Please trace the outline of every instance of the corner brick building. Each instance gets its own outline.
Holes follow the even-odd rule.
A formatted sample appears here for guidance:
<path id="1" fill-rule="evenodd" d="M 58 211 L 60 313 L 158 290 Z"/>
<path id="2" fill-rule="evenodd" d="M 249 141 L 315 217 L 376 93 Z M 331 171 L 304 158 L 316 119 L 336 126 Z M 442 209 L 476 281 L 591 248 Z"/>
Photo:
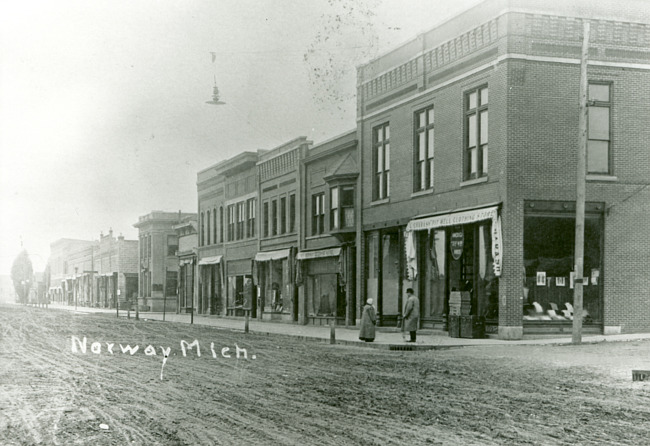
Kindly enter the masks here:
<path id="1" fill-rule="evenodd" d="M 450 295 L 469 299 L 471 315 L 486 317 L 486 329 L 505 339 L 519 339 L 526 333 L 570 330 L 573 289 L 573 259 L 579 107 L 580 59 L 584 21 L 590 22 L 588 74 L 589 102 L 585 236 L 584 330 L 609 333 L 650 331 L 650 277 L 644 270 L 650 262 L 650 189 L 647 177 L 650 170 L 650 10 L 645 2 L 586 1 L 486 0 L 390 52 L 358 68 L 358 130 L 360 186 L 357 203 L 361 213 L 357 229 L 357 297 L 375 297 L 381 325 L 393 325 L 399 320 L 405 288 L 413 287 L 420 298 L 422 327 L 446 327 Z"/>

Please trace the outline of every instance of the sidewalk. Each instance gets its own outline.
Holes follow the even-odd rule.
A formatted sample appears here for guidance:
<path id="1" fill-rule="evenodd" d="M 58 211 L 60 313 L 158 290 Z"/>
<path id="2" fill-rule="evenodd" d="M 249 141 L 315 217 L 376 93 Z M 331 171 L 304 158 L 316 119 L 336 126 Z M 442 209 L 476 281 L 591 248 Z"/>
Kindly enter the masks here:
<path id="1" fill-rule="evenodd" d="M 571 344 L 571 335 L 510 341 L 489 338 L 481 339 L 451 338 L 444 332 L 424 329 L 419 330 L 416 343 L 406 343 L 400 331 L 378 328 L 375 341 L 371 343 L 362 342 L 358 338 L 358 327 L 349 328 L 338 326 L 335 329 L 335 343 L 340 344 L 394 350 L 424 350 L 454 348 L 472 346 L 503 345 L 550 345 Z M 249 333 L 292 336 L 312 341 L 331 343 L 331 328 L 327 326 L 298 325 L 285 323 L 265 322 L 249 319 Z M 194 314 L 194 324 L 244 332 L 245 326 L 244 318 L 229 318 Z M 587 343 L 632 341 L 650 339 L 650 333 L 640 333 L 636 334 L 606 335 L 583 335 L 582 342 Z M 165 321 L 190 324 L 191 314 L 165 313 Z M 84 307 L 77 307 L 76 313 L 101 313 L 116 316 L 116 310 Z M 141 312 L 139 316 L 141 320 L 163 321 L 163 314 L 155 312 Z M 50 308 L 75 312 L 74 306 L 51 304 Z M 120 310 L 119 314 L 122 319 L 127 317 L 127 311 Z M 135 312 L 131 312 L 131 318 L 135 319 Z"/>

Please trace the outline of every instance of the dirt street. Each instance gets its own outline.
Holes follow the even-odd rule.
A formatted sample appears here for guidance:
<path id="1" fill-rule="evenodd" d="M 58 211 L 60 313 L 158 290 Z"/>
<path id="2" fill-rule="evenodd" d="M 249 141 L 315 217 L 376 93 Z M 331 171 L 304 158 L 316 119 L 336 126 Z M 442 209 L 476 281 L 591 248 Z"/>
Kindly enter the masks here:
<path id="1" fill-rule="evenodd" d="M 259 445 L 378 445 L 401 444 L 481 445 L 500 444 L 650 444 L 650 382 L 631 382 L 631 369 L 650 369 L 650 342 L 608 343 L 578 346 L 515 346 L 479 347 L 423 352 L 400 352 L 309 342 L 281 336 L 265 336 L 183 324 L 117 319 L 108 315 L 77 314 L 28 307 L 4 306 L 0 308 L 0 444 L 5 445 L 126 445 L 254 444 Z M 187 340 L 185 357 L 180 343 Z"/>

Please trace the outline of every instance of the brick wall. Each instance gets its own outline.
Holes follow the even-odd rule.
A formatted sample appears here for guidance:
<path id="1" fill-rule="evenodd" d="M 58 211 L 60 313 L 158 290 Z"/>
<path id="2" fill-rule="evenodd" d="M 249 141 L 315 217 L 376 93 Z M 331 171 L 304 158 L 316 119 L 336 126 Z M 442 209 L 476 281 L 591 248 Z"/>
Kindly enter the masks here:
<path id="1" fill-rule="evenodd" d="M 392 70 L 400 71 L 412 42 L 361 69 L 359 91 L 359 122 L 362 221 L 364 230 L 405 225 L 413 216 L 500 202 L 504 243 L 503 273 L 500 283 L 499 327 L 522 327 L 523 243 L 524 200 L 575 201 L 578 134 L 579 51 L 581 42 L 582 22 L 573 18 L 561 18 L 548 14 L 511 12 L 499 18 L 492 60 L 481 60 L 483 70 L 468 63 L 470 55 L 454 59 L 450 56 L 449 65 L 458 71 L 436 78 L 433 64 L 421 66 L 433 71 L 431 78 L 424 72 L 414 92 L 391 95 L 400 86 L 378 78 L 372 81 L 386 90 L 368 85 L 372 75 L 384 76 Z M 589 58 L 600 62 L 589 66 L 589 80 L 612 82 L 611 137 L 612 173 L 606 176 L 588 176 L 586 200 L 605 203 L 603 245 L 604 326 L 620 327 L 622 331 L 650 331 L 650 276 L 642 270 L 650 261 L 650 225 L 646 222 L 650 205 L 650 187 L 647 180 L 650 169 L 650 64 L 650 55 L 643 51 L 650 36 L 650 25 L 621 23 L 599 19 L 594 22 Z M 486 83 L 489 89 L 489 164 L 487 181 L 474 184 L 463 183 L 463 92 Z M 435 169 L 434 190 L 429 193 L 413 193 L 414 140 L 414 111 L 431 104 L 435 107 Z M 372 203 L 372 128 L 390 122 L 391 165 L 390 199 Z M 363 250 L 361 246 L 357 274 L 363 291 Z M 385 99 L 380 107 L 368 109 L 368 100 Z M 521 5 L 545 8 L 542 4 L 524 0 Z M 372 68 L 381 66 L 384 74 L 372 74 Z M 462 37 L 455 45 L 464 45 Z"/>

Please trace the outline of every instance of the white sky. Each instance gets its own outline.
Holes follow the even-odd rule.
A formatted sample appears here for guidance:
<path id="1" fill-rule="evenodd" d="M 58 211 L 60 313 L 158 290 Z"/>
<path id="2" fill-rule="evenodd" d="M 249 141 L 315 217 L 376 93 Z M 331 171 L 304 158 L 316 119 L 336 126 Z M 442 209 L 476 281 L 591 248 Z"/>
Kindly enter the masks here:
<path id="1" fill-rule="evenodd" d="M 246 150 L 269 149 L 303 134 L 317 143 L 354 128 L 356 66 L 433 27 L 437 22 L 474 4 L 477 0 L 234 0 L 172 1 L 168 0 L 0 1 L 0 274 L 7 274 L 23 242 L 37 271 L 43 270 L 53 241 L 63 237 L 92 240 L 112 228 L 116 236 L 121 233 L 128 239 L 137 239 L 137 230 L 131 225 L 152 210 L 196 212 L 196 172 Z M 224 105 L 209 105 L 215 75 Z M 218 53 L 213 65 L 210 52 Z"/>

